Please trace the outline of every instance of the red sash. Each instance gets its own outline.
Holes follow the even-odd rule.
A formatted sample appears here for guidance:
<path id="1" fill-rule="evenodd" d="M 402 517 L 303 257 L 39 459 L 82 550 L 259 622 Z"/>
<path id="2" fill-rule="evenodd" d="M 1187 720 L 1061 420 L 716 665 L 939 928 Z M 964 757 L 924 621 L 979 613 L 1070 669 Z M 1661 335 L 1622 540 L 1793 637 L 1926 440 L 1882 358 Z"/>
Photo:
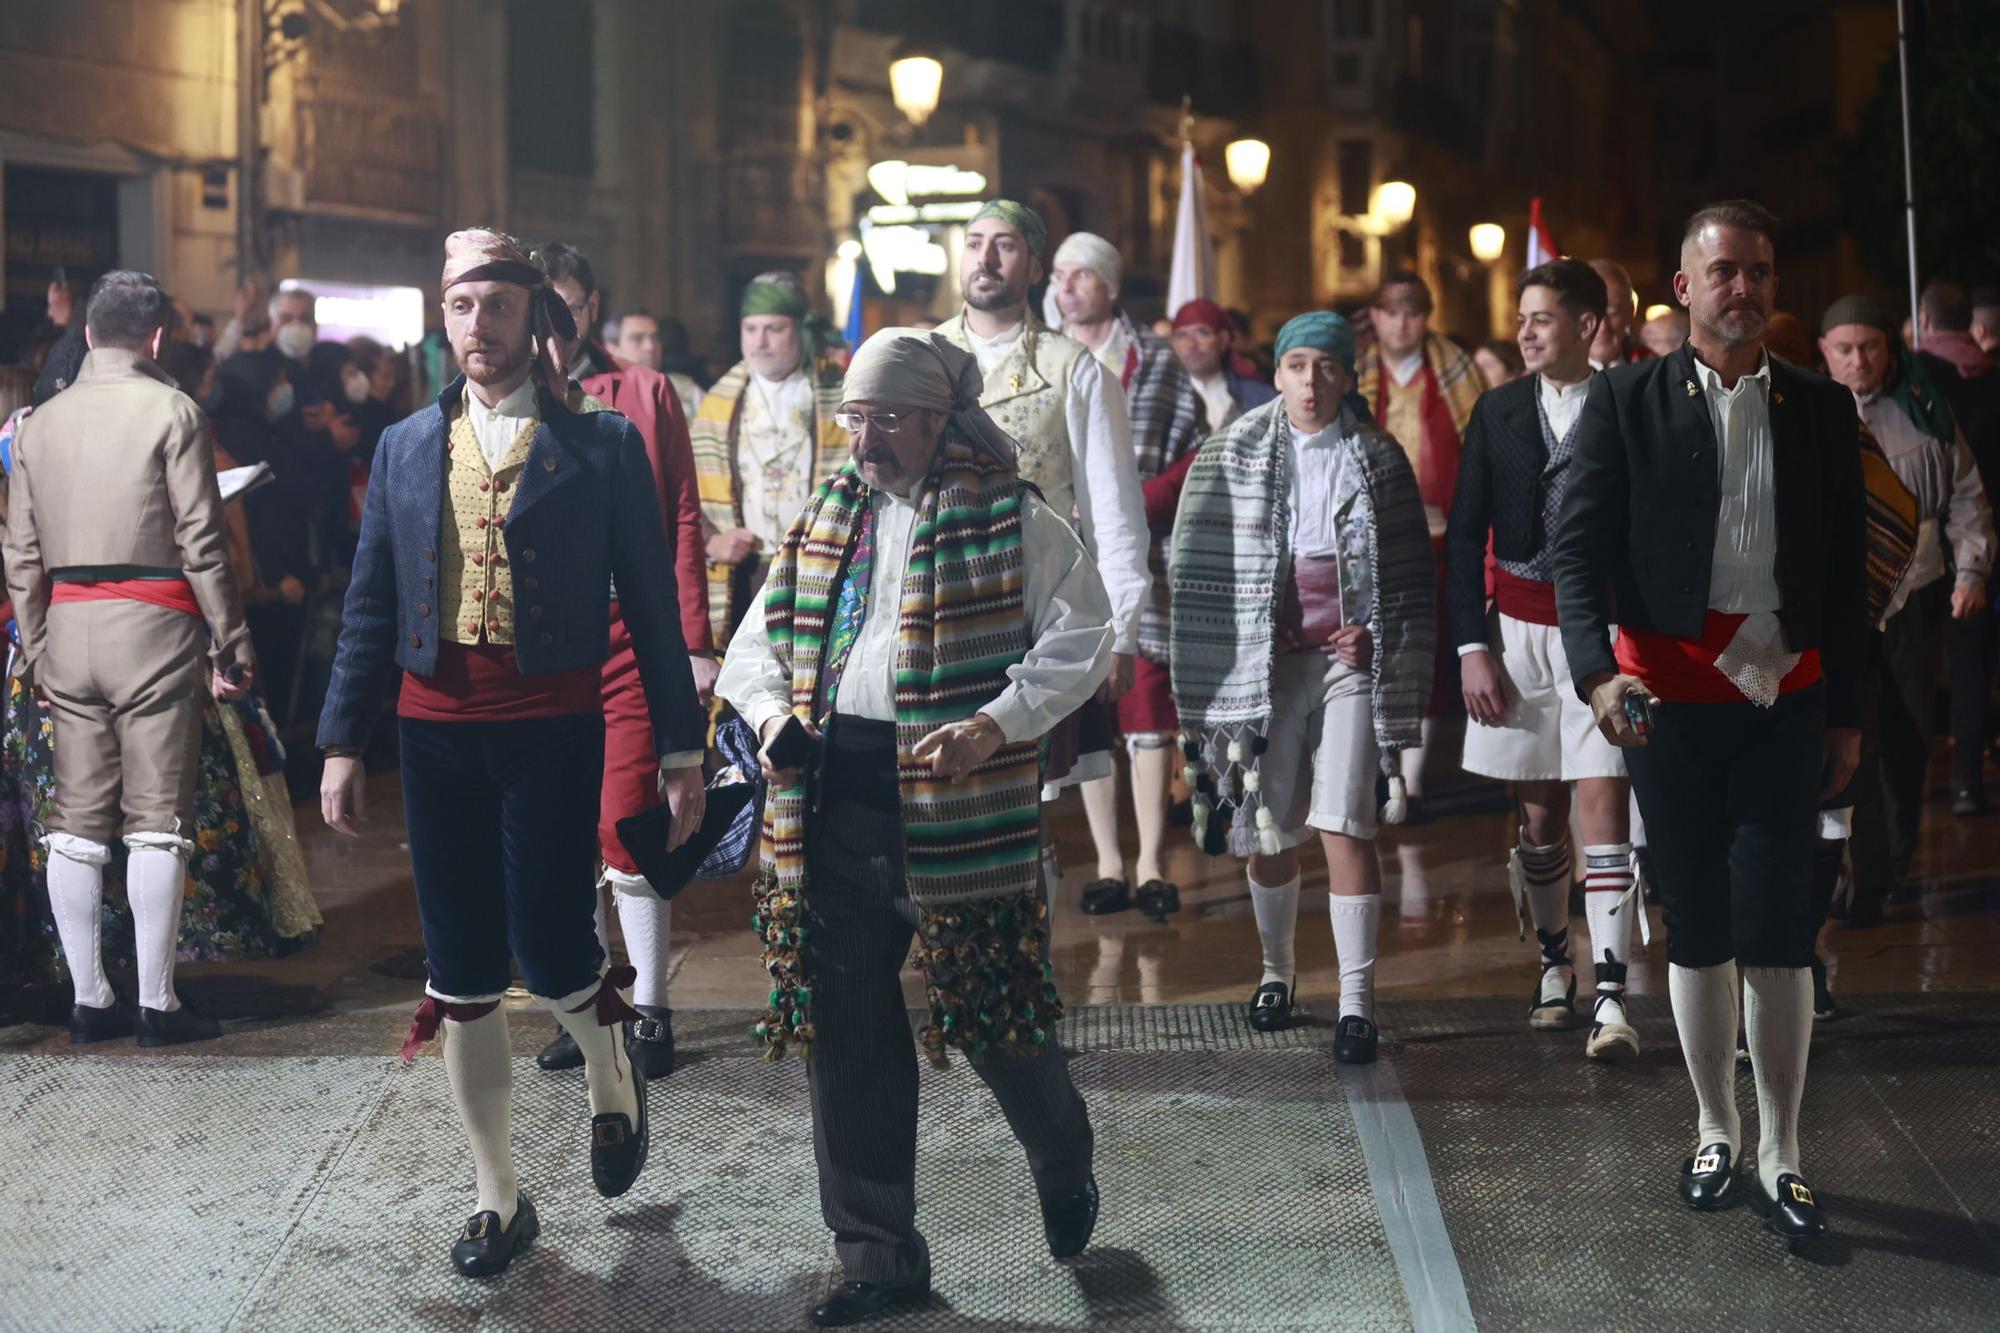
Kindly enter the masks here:
<path id="1" fill-rule="evenodd" d="M 1620 625 L 1614 650 L 1621 672 L 1639 678 L 1658 699 L 1675 703 L 1742 703 L 1746 696 L 1714 664 L 1731 641 L 1746 616 L 1708 610 L 1700 639 L 1690 640 Z M 1807 649 L 1793 669 L 1780 681 L 1779 694 L 1789 694 L 1818 683 L 1822 678 L 1819 650 Z"/>
<path id="2" fill-rule="evenodd" d="M 202 613 L 190 583 L 183 579 L 136 579 L 93 582 L 58 582 L 53 585 L 50 597 L 51 605 L 70 603 L 112 600 L 130 600 L 154 605 L 200 617 Z"/>

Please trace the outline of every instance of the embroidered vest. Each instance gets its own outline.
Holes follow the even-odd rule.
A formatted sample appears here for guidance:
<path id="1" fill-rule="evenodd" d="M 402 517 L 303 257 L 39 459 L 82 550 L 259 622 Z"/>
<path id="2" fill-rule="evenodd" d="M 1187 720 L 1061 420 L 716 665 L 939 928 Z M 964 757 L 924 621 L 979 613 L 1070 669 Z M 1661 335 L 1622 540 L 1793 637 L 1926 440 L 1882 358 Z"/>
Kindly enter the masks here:
<path id="1" fill-rule="evenodd" d="M 448 470 L 439 565 L 440 629 L 447 642 L 510 645 L 515 642 L 513 585 L 502 530 L 539 422 L 538 415 L 524 423 L 497 469 L 490 469 L 470 421 L 470 414 L 461 401 L 449 429 Z"/>
<path id="2" fill-rule="evenodd" d="M 1026 327 L 992 371 L 984 374 L 985 385 L 980 402 L 995 422 L 1019 442 L 1018 474 L 1036 486 L 1055 513 L 1070 521 L 1076 510 L 1073 458 L 1066 409 L 1068 391 L 1078 361 L 1092 354 L 1079 342 L 1051 331 L 1029 314 Z M 966 351 L 972 350 L 962 313 L 936 330 Z"/>

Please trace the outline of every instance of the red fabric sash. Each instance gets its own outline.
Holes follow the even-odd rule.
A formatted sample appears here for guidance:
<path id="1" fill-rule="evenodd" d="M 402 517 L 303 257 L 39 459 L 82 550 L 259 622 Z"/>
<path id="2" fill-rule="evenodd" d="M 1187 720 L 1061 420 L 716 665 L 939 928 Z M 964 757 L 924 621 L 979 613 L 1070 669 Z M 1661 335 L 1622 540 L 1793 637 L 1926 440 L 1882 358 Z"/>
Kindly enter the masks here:
<path id="1" fill-rule="evenodd" d="M 1435 368 L 1426 353 L 1422 363 L 1422 399 L 1420 411 L 1423 436 L 1418 449 L 1418 479 L 1421 498 L 1428 505 L 1435 505 L 1448 514 L 1451 508 L 1459 466 L 1460 441 L 1450 408 L 1444 397 Z M 1378 369 L 1376 402 L 1371 405 L 1378 423 L 1385 421 L 1394 376 L 1384 360 Z"/>
<path id="2" fill-rule="evenodd" d="M 602 710 L 599 667 L 581 667 L 553 673 L 525 674 L 520 671 L 513 647 L 504 645 L 440 643 L 436 668 L 430 677 L 405 672 L 398 699 L 397 716 L 419 720 L 451 722 L 480 721 L 508 721 L 597 713 Z"/>
<path id="3" fill-rule="evenodd" d="M 1558 626 L 1554 583 L 1521 578 L 1496 565 L 1492 569 L 1495 604 L 1500 613 L 1521 622 L 1546 626 Z"/>
<path id="4" fill-rule="evenodd" d="M 1745 695 L 1714 665 L 1746 616 L 1708 610 L 1700 639 L 1690 640 L 1620 625 L 1614 651 L 1621 671 L 1641 680 L 1657 698 L 1672 703 L 1744 703 Z M 1806 649 L 1796 666 L 1779 682 L 1781 696 L 1807 688 L 1823 679 L 1819 649 Z"/>
<path id="5" fill-rule="evenodd" d="M 60 582 L 52 585 L 50 604 L 60 604 L 112 600 L 130 600 L 158 606 L 199 617 L 202 613 L 190 583 L 184 579 L 137 579 L 94 582 Z"/>

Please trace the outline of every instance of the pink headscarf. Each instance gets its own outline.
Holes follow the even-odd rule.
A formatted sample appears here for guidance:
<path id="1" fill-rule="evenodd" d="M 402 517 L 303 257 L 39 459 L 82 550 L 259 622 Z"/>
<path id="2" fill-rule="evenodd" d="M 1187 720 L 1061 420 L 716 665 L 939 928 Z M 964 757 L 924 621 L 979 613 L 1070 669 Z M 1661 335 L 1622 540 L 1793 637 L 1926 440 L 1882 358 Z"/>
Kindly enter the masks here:
<path id="1" fill-rule="evenodd" d="M 558 342 L 576 338 L 575 321 L 567 305 L 550 285 L 544 270 L 514 238 L 488 229 L 466 229 L 451 234 L 446 240 L 446 256 L 441 282 L 443 292 L 464 281 L 493 281 L 514 284 L 528 289 L 530 297 L 530 332 L 536 342 L 535 375 L 559 402 L 567 394 L 567 372 Z"/>

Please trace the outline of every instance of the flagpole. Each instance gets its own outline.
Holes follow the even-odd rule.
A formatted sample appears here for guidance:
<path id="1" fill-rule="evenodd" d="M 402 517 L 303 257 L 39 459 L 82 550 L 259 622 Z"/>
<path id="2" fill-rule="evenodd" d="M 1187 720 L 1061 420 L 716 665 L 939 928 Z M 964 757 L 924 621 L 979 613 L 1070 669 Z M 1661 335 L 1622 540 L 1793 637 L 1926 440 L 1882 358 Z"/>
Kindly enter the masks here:
<path id="1" fill-rule="evenodd" d="M 1921 334 L 1917 308 L 1919 296 L 1916 214 L 1914 196 L 1912 144 L 1910 122 L 1909 80 L 1907 53 L 1908 45 L 1906 10 L 1906 0 L 1897 0 L 1899 80 L 1904 167 L 1911 333 L 1912 349 L 1921 345 Z"/>

